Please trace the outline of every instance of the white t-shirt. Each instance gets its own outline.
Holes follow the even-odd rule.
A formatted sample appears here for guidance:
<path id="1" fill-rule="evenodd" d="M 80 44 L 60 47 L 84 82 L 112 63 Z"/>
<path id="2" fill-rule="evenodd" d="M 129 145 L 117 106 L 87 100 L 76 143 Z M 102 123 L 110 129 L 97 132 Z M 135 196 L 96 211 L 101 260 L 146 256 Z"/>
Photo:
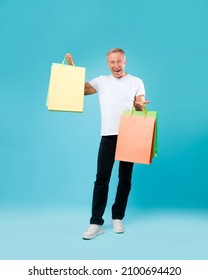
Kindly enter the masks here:
<path id="1" fill-rule="evenodd" d="M 100 107 L 101 111 L 101 136 L 113 135 L 117 135 L 118 131 L 120 116 L 124 110 L 131 110 L 133 105 L 134 97 L 140 95 L 145 95 L 145 91 L 143 81 L 139 78 L 128 74 L 122 78 L 116 78 L 112 75 L 106 76 L 100 76 L 88 82 L 96 89 L 99 94 Z"/>

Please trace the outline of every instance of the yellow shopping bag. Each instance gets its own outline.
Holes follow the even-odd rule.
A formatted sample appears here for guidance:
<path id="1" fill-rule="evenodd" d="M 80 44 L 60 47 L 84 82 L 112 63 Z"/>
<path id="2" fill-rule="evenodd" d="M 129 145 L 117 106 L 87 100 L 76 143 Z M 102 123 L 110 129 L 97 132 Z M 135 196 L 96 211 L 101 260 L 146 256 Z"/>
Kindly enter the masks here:
<path id="1" fill-rule="evenodd" d="M 46 104 L 48 110 L 59 111 L 83 112 L 84 106 L 84 95 L 85 73 L 86 69 L 82 67 L 78 67 L 74 65 L 64 65 L 65 57 L 62 63 L 63 64 L 53 63 L 51 69 L 49 85 L 48 94 Z"/>

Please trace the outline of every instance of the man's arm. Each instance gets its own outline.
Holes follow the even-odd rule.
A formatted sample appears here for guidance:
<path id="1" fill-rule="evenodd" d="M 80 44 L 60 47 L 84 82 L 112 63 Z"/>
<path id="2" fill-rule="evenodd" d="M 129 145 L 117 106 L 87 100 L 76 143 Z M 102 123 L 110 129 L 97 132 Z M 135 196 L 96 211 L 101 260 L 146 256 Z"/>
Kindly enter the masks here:
<path id="1" fill-rule="evenodd" d="M 85 85 L 84 90 L 84 94 L 87 95 L 88 95 L 96 93 L 96 89 L 94 87 L 93 88 L 89 82 L 86 82 Z M 71 54 L 69 53 L 66 54 L 66 59 L 69 65 L 74 65 L 73 59 Z"/>
<path id="2" fill-rule="evenodd" d="M 92 85 L 88 82 L 85 83 L 84 94 L 87 95 L 93 94 L 97 92 L 95 88 L 91 86 Z"/>

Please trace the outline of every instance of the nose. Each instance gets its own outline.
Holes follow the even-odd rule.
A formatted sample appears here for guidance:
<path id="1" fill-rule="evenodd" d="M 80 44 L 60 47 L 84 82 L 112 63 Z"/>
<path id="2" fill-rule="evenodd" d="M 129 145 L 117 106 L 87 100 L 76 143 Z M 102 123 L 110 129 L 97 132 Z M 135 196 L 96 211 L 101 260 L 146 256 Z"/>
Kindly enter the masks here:
<path id="1" fill-rule="evenodd" d="M 115 68 L 119 68 L 119 65 L 116 61 L 114 65 Z"/>

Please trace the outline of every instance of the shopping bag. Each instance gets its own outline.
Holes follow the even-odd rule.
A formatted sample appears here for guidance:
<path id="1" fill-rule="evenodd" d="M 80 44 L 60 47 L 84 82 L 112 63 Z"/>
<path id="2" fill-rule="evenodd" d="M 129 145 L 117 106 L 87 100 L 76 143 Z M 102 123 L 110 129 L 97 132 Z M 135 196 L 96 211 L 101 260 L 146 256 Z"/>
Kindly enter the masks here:
<path id="1" fill-rule="evenodd" d="M 141 116 L 152 117 L 156 119 L 156 123 L 154 135 L 153 150 L 152 156 L 153 158 L 157 157 L 158 153 L 158 112 L 156 111 L 147 111 L 145 106 L 145 109 L 144 107 L 145 112 L 141 111 L 137 111 L 133 110 L 133 111 L 128 110 L 123 112 L 124 115 L 126 115 Z"/>
<path id="2" fill-rule="evenodd" d="M 118 136 L 115 157 L 116 160 L 131 162 L 146 164 L 150 164 L 152 162 L 152 158 L 157 156 L 157 121 L 156 123 L 157 116 L 157 112 L 149 111 L 144 112 L 142 111 L 126 111 L 121 115 Z"/>
<path id="3" fill-rule="evenodd" d="M 78 67 L 74 65 L 64 65 L 65 58 L 61 64 L 55 63 L 52 64 L 51 69 L 48 93 L 46 104 L 48 110 L 59 111 L 83 112 L 84 106 L 84 95 L 85 73 L 85 68 L 81 67 Z"/>

